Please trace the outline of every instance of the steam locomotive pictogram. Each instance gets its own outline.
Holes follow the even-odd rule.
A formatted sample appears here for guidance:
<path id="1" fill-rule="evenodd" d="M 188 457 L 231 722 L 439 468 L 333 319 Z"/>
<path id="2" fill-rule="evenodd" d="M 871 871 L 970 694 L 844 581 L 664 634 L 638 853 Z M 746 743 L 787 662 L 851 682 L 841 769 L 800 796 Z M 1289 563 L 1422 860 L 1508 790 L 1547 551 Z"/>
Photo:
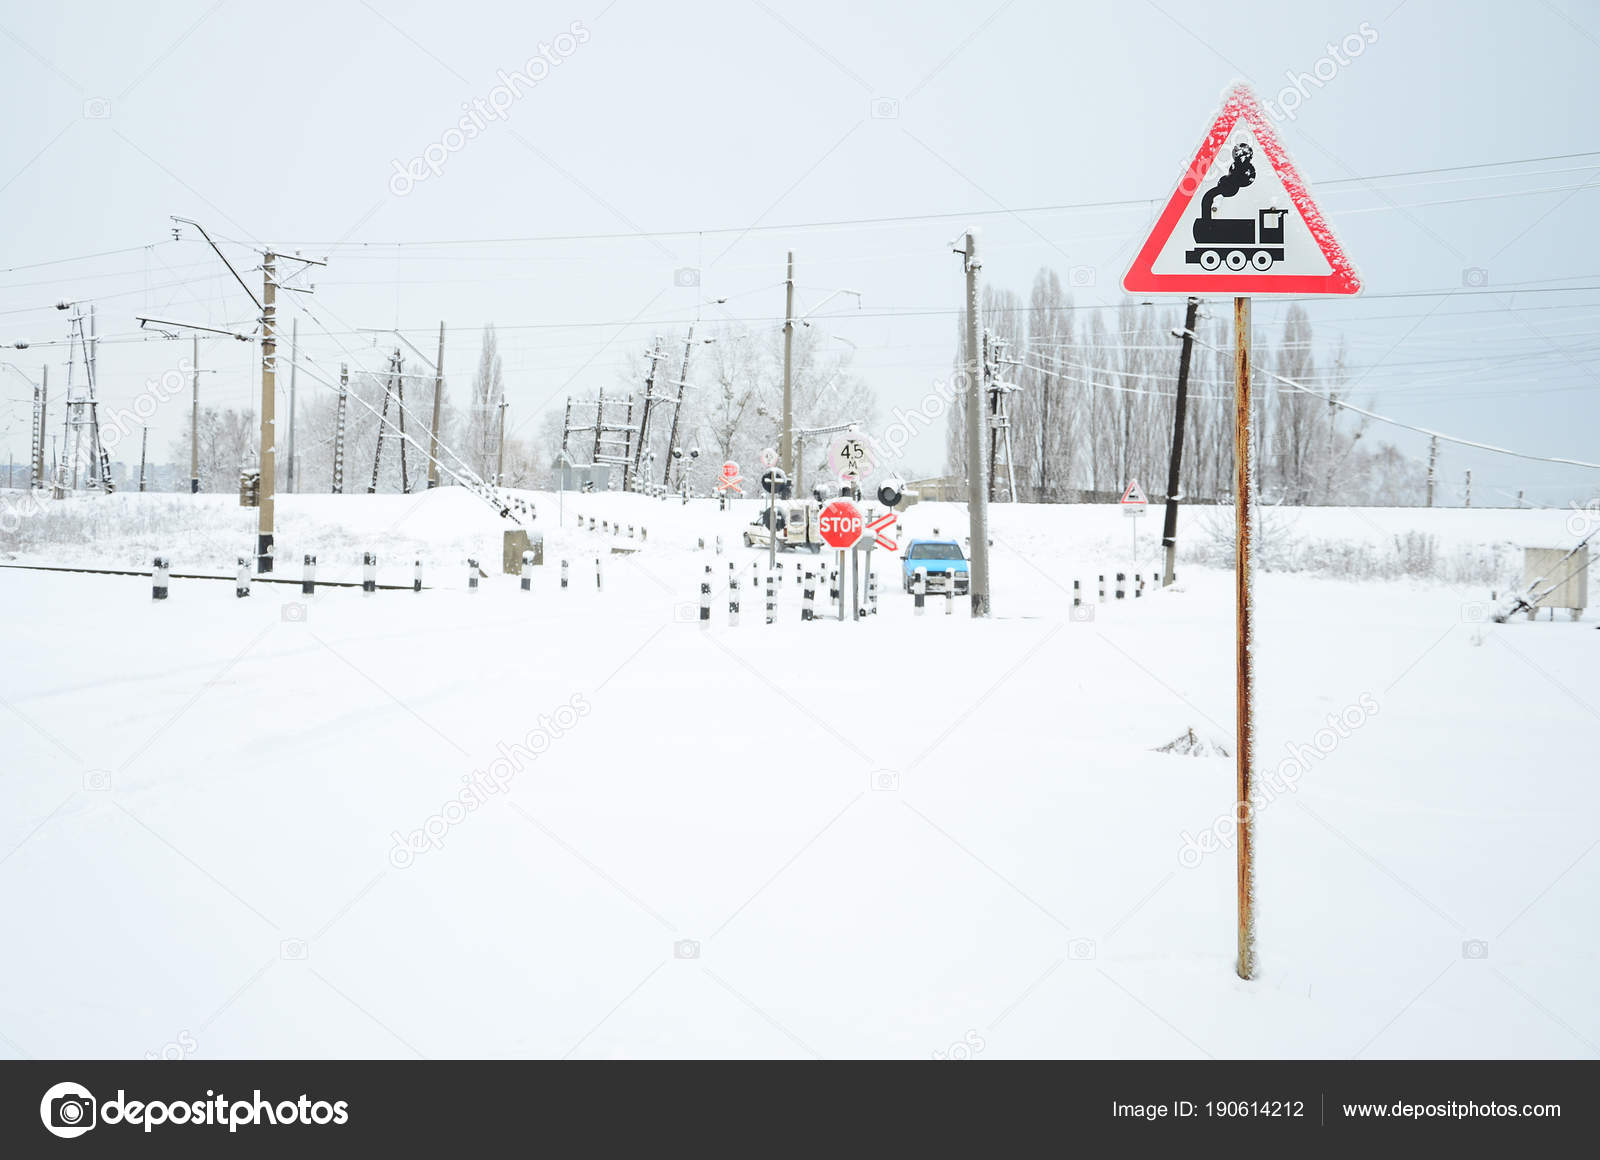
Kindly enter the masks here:
<path id="1" fill-rule="evenodd" d="M 1193 224 L 1193 235 L 1198 247 L 1185 252 L 1185 263 L 1200 265 L 1203 270 L 1215 271 L 1225 263 L 1232 272 L 1242 270 L 1247 264 L 1262 272 L 1283 259 L 1286 210 L 1274 208 L 1260 209 L 1256 218 L 1215 218 L 1211 215 L 1217 197 L 1230 197 L 1254 181 L 1253 150 L 1250 144 L 1241 141 L 1233 147 L 1231 167 L 1202 198 L 1200 217 Z"/>

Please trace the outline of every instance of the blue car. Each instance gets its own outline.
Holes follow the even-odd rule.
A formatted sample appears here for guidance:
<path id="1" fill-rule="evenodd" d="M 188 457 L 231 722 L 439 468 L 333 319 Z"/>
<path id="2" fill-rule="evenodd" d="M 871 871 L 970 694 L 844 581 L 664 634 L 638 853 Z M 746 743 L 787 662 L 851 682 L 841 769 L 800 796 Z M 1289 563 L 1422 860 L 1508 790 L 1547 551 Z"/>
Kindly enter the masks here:
<path id="1" fill-rule="evenodd" d="M 903 588 L 906 593 L 912 592 L 915 575 L 918 570 L 925 570 L 927 575 L 927 592 L 931 594 L 949 592 L 960 596 L 968 591 L 969 580 L 968 563 L 959 543 L 949 540 L 915 539 L 908 542 L 902 558 Z"/>

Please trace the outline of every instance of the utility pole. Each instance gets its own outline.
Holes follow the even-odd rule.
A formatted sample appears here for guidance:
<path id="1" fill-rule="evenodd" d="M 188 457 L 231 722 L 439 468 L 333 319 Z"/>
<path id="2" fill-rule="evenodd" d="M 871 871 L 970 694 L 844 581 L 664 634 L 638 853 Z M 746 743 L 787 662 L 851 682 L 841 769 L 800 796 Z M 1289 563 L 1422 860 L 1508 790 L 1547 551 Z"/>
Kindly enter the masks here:
<path id="1" fill-rule="evenodd" d="M 273 571 L 276 451 L 275 444 L 276 280 L 275 276 L 276 254 L 268 249 L 263 260 L 262 378 L 260 429 L 260 467 L 257 572 L 262 575 Z"/>
<path id="2" fill-rule="evenodd" d="M 439 486 L 438 449 L 442 395 L 444 387 L 444 365 L 445 324 L 442 320 L 440 324 L 430 438 L 430 449 L 427 488 L 431 490 Z"/>
<path id="3" fill-rule="evenodd" d="M 693 342 L 693 324 L 691 324 L 686 339 L 685 350 L 678 383 L 678 388 L 669 435 L 663 479 L 663 488 L 669 484 L 673 461 L 673 452 L 675 448 L 680 416 L 682 412 L 687 381 L 690 354 Z M 709 338 L 706 342 L 714 341 Z"/>
<path id="4" fill-rule="evenodd" d="M 200 420 L 198 350 L 198 339 L 197 335 L 192 338 L 191 378 L 192 382 L 191 433 L 191 494 L 198 494 L 200 490 L 198 425 Z"/>
<path id="5" fill-rule="evenodd" d="M 989 451 L 987 465 L 988 487 L 988 498 L 991 503 L 997 501 L 995 473 L 999 432 L 998 422 L 1000 401 L 998 388 L 995 382 L 997 375 L 991 356 L 991 335 L 987 327 L 981 334 L 982 360 L 988 405 Z"/>
<path id="6" fill-rule="evenodd" d="M 967 393 L 966 404 L 969 520 L 971 545 L 970 578 L 971 616 L 985 618 L 990 615 L 990 600 L 987 516 L 987 496 L 983 450 L 983 376 L 979 332 L 979 297 L 978 278 L 980 269 L 975 232 L 968 231 L 965 241 L 964 262 L 966 281 Z"/>
<path id="7" fill-rule="evenodd" d="M 633 474 L 636 486 L 640 475 L 640 468 L 649 435 L 649 422 L 654 400 L 654 389 L 657 364 L 662 355 L 660 335 L 657 335 L 649 354 L 649 367 L 646 378 L 644 395 L 639 426 L 640 430 L 638 442 L 634 450 L 633 463 Z M 690 323 L 690 333 L 692 342 L 693 323 Z"/>
<path id="8" fill-rule="evenodd" d="M 1185 429 L 1187 389 L 1199 300 L 1190 296 L 1187 300 L 1176 391 L 1173 436 L 1170 459 L 1162 543 L 1164 548 L 1165 560 L 1162 584 L 1167 587 L 1175 582 L 1175 551 L 1179 496 L 1181 489 L 1181 466 Z"/>
<path id="9" fill-rule="evenodd" d="M 404 379 L 403 360 L 400 349 L 396 347 L 394 352 L 397 411 L 399 433 L 398 437 L 402 494 L 410 494 L 410 486 L 406 452 L 408 442 L 405 430 Z"/>
<path id="10" fill-rule="evenodd" d="M 38 416 L 32 480 L 34 488 L 40 486 L 45 474 L 45 441 L 47 433 L 48 363 L 42 367 L 42 376 L 39 394 L 39 412 Z"/>
<path id="11" fill-rule="evenodd" d="M 337 405 L 333 463 L 332 494 L 342 494 L 343 490 L 345 463 L 345 443 L 346 417 L 348 401 L 348 363 L 341 363 Z"/>
<path id="12" fill-rule="evenodd" d="M 384 383 L 385 392 L 379 416 L 373 472 L 367 494 L 376 494 L 379 481 L 379 475 L 388 409 L 393 389 L 392 383 L 397 355 L 391 357 L 390 372 Z"/>
<path id="13" fill-rule="evenodd" d="M 91 303 L 89 309 L 89 335 L 86 345 L 86 375 L 90 394 L 91 454 L 93 458 L 90 474 L 90 480 L 97 480 L 100 487 L 108 494 L 112 491 L 109 455 L 101 440 L 98 418 L 97 381 L 97 356 L 98 342 L 95 304 Z"/>
<path id="14" fill-rule="evenodd" d="M 782 415 L 782 428 L 780 446 L 781 465 L 786 474 L 793 475 L 793 454 L 792 355 L 794 320 L 794 263 L 793 254 L 790 250 L 787 255 L 786 302 L 784 325 L 784 361 Z"/>
<path id="15" fill-rule="evenodd" d="M 1429 456 L 1427 478 L 1427 506 L 1431 508 L 1434 504 L 1434 499 L 1436 479 L 1436 467 L 1438 451 L 1438 437 L 1433 435 L 1430 439 Z"/>
<path id="16" fill-rule="evenodd" d="M 296 394 L 298 348 L 298 316 L 292 320 L 291 333 L 291 357 L 289 401 L 288 441 L 287 448 L 288 455 L 286 489 L 292 495 L 296 490 L 296 447 L 295 440 Z"/>
<path id="17" fill-rule="evenodd" d="M 1472 473 L 1469 468 L 1465 473 L 1465 506 L 1469 509 L 1472 505 Z"/>
<path id="18" fill-rule="evenodd" d="M 506 413 L 509 403 L 503 396 L 498 406 L 499 414 L 497 465 L 495 483 L 497 487 L 504 487 L 504 466 L 506 423 Z"/>
<path id="19" fill-rule="evenodd" d="M 141 456 L 139 474 L 138 489 L 141 494 L 147 490 L 147 469 L 148 425 L 144 425 L 142 429 L 141 448 Z"/>

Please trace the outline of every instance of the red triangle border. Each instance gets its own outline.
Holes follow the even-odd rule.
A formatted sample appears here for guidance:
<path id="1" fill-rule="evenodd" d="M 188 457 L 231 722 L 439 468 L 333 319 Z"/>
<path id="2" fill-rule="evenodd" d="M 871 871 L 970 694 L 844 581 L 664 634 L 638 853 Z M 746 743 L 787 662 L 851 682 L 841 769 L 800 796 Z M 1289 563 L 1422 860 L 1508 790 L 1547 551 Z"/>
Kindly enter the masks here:
<path id="1" fill-rule="evenodd" d="M 1167 293 L 1221 296 L 1290 295 L 1355 295 L 1361 292 L 1363 283 L 1316 204 L 1248 85 L 1232 87 L 1210 130 L 1122 280 L 1123 289 L 1132 294 Z M 1216 156 L 1241 116 L 1245 118 L 1290 198 L 1333 271 L 1326 275 L 1278 275 L 1224 270 L 1208 273 L 1155 274 L 1153 264 L 1185 216 Z"/>

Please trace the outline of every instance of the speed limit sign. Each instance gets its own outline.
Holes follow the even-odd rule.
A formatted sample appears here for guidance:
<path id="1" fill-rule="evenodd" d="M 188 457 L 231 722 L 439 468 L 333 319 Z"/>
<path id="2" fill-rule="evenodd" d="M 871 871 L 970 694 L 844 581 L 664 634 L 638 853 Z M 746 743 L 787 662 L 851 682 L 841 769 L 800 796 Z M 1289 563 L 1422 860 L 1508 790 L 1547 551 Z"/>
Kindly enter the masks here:
<path id="1" fill-rule="evenodd" d="M 874 465 L 871 449 L 866 440 L 852 432 L 847 432 L 830 447 L 829 460 L 831 468 L 837 478 L 843 481 L 856 481 L 872 473 Z"/>

